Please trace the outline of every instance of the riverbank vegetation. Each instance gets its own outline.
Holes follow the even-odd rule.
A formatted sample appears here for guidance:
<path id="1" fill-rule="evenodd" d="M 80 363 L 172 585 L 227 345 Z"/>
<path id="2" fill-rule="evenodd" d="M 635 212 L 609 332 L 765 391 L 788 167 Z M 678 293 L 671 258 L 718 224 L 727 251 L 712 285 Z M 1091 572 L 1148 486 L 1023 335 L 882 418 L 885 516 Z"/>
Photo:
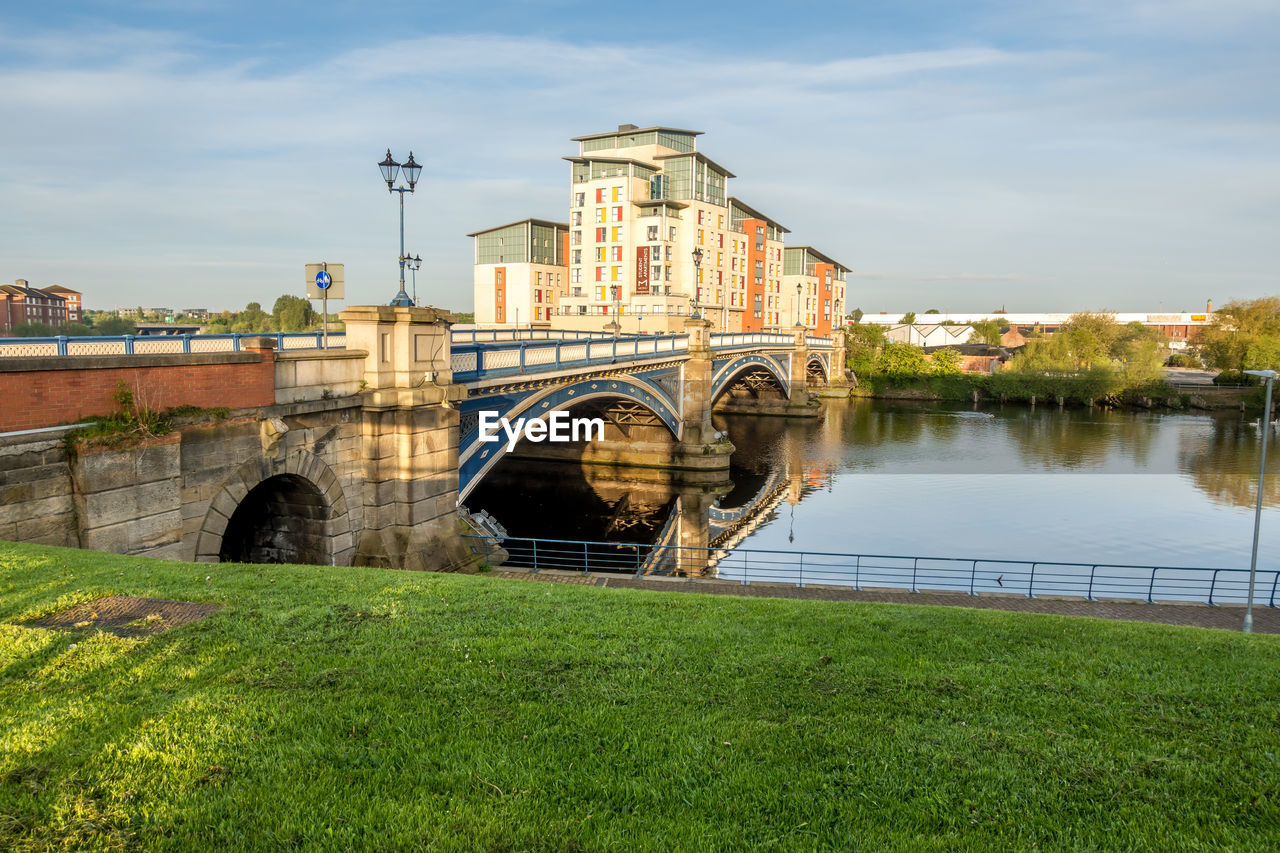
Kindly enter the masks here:
<path id="1" fill-rule="evenodd" d="M 904 391 L 941 399 L 971 399 L 976 397 L 1006 400 L 1069 402 L 1090 405 L 1182 405 L 1182 396 L 1162 380 L 1161 367 L 1167 357 L 1159 333 L 1138 323 L 1118 324 L 1113 315 L 1098 313 L 1076 313 L 1053 335 L 1034 334 L 1016 352 L 1006 367 L 991 374 L 961 373 L 957 350 L 945 348 L 926 354 L 920 347 L 885 340 L 884 327 L 854 323 L 846 327 L 848 365 L 868 393 L 884 395 Z M 974 329 L 975 343 L 999 344 L 1000 328 L 994 320 Z"/>
<path id="2" fill-rule="evenodd" d="M 376 569 L 192 564 L 0 542 L 0 847 L 7 849 L 659 850 L 715 849 L 871 849 L 1274 849 L 1280 845 L 1280 727 L 1274 700 L 1280 689 L 1280 642 L 1269 636 L 992 611 L 659 593 Z M 185 627 L 124 637 L 89 629 L 51 630 L 24 623 L 112 593 L 217 604 L 221 611 Z"/>

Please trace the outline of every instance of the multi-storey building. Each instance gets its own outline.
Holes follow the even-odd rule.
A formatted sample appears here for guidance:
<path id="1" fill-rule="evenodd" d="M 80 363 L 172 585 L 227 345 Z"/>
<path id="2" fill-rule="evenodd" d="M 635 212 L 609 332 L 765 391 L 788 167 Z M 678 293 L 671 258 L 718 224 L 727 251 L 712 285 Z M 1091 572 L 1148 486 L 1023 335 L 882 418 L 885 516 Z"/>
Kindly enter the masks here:
<path id="1" fill-rule="evenodd" d="M 475 316 L 477 324 L 513 324 L 546 323 L 553 317 L 565 291 L 567 274 L 565 262 L 569 225 L 540 219 L 526 219 L 467 235 L 476 239 L 474 276 Z"/>
<path id="2" fill-rule="evenodd" d="M 65 301 L 68 323 L 81 323 L 83 315 L 82 306 L 82 294 L 69 288 L 59 285 L 42 288 L 45 292 L 62 297 Z"/>
<path id="3" fill-rule="evenodd" d="M 697 310 L 719 328 L 730 331 L 784 328 L 796 320 L 786 288 L 785 226 L 726 193 L 731 172 L 696 149 L 699 131 L 622 124 L 616 131 L 578 137 L 579 153 L 565 158 L 571 165 L 570 213 L 562 266 L 544 272 L 563 275 L 565 284 L 553 313 L 539 313 L 532 299 L 517 319 L 498 294 L 539 292 L 523 270 L 516 286 L 509 263 L 533 263 L 506 257 L 501 250 L 510 245 L 527 246 L 532 219 L 469 235 L 476 237 L 475 303 L 477 323 L 506 324 L 554 319 L 554 325 L 572 329 L 600 329 L 617 322 L 624 331 L 679 331 L 690 314 Z M 845 268 L 821 256 L 839 275 L 839 288 L 814 293 L 813 326 L 817 326 L 825 311 L 827 330 L 843 316 Z"/>
<path id="4" fill-rule="evenodd" d="M 730 298 L 731 310 L 742 311 L 741 322 L 733 326 L 733 330 L 758 331 L 783 328 L 784 321 L 782 281 L 784 261 L 784 236 L 789 230 L 734 197 L 730 201 L 733 260 L 731 272 L 735 286 Z"/>
<path id="5" fill-rule="evenodd" d="M 13 285 L 0 285 L 0 332 L 9 334 L 15 326 L 26 324 L 41 324 L 58 327 L 67 325 L 67 300 L 62 296 L 49 290 L 31 287 L 26 279 L 17 279 Z"/>
<path id="6" fill-rule="evenodd" d="M 793 246 L 784 249 L 783 290 L 793 297 L 787 307 L 791 309 L 786 316 L 790 324 L 803 324 L 814 330 L 816 334 L 824 336 L 844 325 L 846 298 L 846 275 L 850 269 L 810 246 Z"/>

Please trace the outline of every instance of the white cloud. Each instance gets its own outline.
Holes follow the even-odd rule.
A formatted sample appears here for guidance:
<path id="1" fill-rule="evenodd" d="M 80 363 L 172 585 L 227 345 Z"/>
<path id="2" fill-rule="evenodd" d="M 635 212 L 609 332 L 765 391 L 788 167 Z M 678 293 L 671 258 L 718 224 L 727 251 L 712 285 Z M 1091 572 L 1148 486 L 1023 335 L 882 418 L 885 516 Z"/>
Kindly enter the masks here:
<path id="1" fill-rule="evenodd" d="M 701 128 L 703 150 L 742 176 L 730 189 L 793 229 L 793 243 L 810 243 L 861 271 L 851 304 L 894 304 L 902 285 L 921 297 L 969 298 L 978 311 L 994 301 L 1048 310 L 1106 299 L 1136 309 L 1159 299 L 1199 301 L 1208 286 L 1221 298 L 1274 287 L 1280 259 L 1272 245 L 1280 210 L 1280 130 L 1274 109 L 1236 104 L 1238 93 L 1279 70 L 1274 59 L 1204 70 L 1176 60 L 1135 59 L 1095 49 L 1016 51 L 980 45 L 869 56 L 741 60 L 713 54 L 487 35 L 419 38 L 343 52 L 310 66 L 271 72 L 258 63 L 215 64 L 203 58 L 203 45 L 172 34 L 117 30 L 101 33 L 88 54 L 75 51 L 79 35 L 39 35 L 24 43 L 22 61 L 0 69 L 0 112 L 10 118 L 0 144 L 0 248 L 10 276 L 82 286 L 91 306 L 160 301 L 176 286 L 211 306 L 238 306 L 296 288 L 303 263 L 321 258 L 347 263 L 349 293 L 359 300 L 385 301 L 394 293 L 398 244 L 396 202 L 380 190 L 375 164 L 389 144 L 401 158 L 410 146 L 425 165 L 420 191 L 406 201 L 407 243 L 425 259 L 419 286 L 434 302 L 460 308 L 470 305 L 470 230 L 526 216 L 567 217 L 569 138 L 627 121 Z"/>

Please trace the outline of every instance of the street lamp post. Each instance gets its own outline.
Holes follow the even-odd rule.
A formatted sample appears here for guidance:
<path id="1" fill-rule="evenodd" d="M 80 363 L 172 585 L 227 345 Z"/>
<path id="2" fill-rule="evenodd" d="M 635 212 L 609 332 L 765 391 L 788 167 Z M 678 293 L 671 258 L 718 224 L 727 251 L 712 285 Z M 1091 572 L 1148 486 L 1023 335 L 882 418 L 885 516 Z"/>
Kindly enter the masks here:
<path id="1" fill-rule="evenodd" d="M 695 248 L 692 253 L 693 262 L 695 267 L 694 286 L 691 318 L 696 319 L 700 319 L 701 315 L 698 304 L 700 293 L 700 267 L 703 256 L 703 252 L 701 248 Z"/>
<path id="2" fill-rule="evenodd" d="M 615 311 L 614 318 L 614 337 L 616 338 L 620 335 L 621 327 L 621 303 L 620 294 L 621 288 L 620 284 L 615 283 L 611 285 Z"/>
<path id="3" fill-rule="evenodd" d="M 1252 632 L 1253 620 L 1252 612 L 1254 600 L 1261 511 L 1263 503 L 1265 470 L 1270 426 L 1273 383 L 1278 374 L 1273 370 L 1249 370 L 1245 373 L 1266 379 L 1266 389 L 1264 409 L 1260 424 L 1262 432 L 1258 482 L 1253 535 L 1248 593 L 1242 631 L 1248 633 Z"/>
<path id="4" fill-rule="evenodd" d="M 404 194 L 414 192 L 422 167 L 415 162 L 411 151 L 407 161 L 403 165 L 395 161 L 388 148 L 384 161 L 378 164 L 389 191 L 400 195 L 400 245 L 399 262 L 400 274 L 399 291 L 390 303 L 392 306 L 407 307 L 416 304 L 405 291 L 405 271 L 407 258 L 404 247 Z M 394 187 L 397 176 L 402 173 L 408 186 Z"/>
<path id="5" fill-rule="evenodd" d="M 796 287 L 795 314 L 795 325 L 802 325 L 802 321 L 799 306 L 800 297 L 802 289 L 802 285 L 798 283 Z"/>
<path id="6" fill-rule="evenodd" d="M 412 301 L 415 306 L 417 305 L 416 288 L 416 272 L 420 269 L 422 260 L 420 256 L 403 256 L 402 263 L 410 269 L 412 273 Z"/>

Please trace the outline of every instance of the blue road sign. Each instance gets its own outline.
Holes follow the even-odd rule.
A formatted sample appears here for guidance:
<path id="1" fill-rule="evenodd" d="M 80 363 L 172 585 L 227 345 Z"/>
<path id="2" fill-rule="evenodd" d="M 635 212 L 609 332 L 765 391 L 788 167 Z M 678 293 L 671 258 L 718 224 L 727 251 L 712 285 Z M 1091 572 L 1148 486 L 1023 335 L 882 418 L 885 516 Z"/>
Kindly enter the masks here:
<path id="1" fill-rule="evenodd" d="M 325 290 L 329 288 L 331 284 L 331 275 L 326 271 L 321 271 L 316 274 L 315 281 L 316 286 L 321 290 Z"/>

